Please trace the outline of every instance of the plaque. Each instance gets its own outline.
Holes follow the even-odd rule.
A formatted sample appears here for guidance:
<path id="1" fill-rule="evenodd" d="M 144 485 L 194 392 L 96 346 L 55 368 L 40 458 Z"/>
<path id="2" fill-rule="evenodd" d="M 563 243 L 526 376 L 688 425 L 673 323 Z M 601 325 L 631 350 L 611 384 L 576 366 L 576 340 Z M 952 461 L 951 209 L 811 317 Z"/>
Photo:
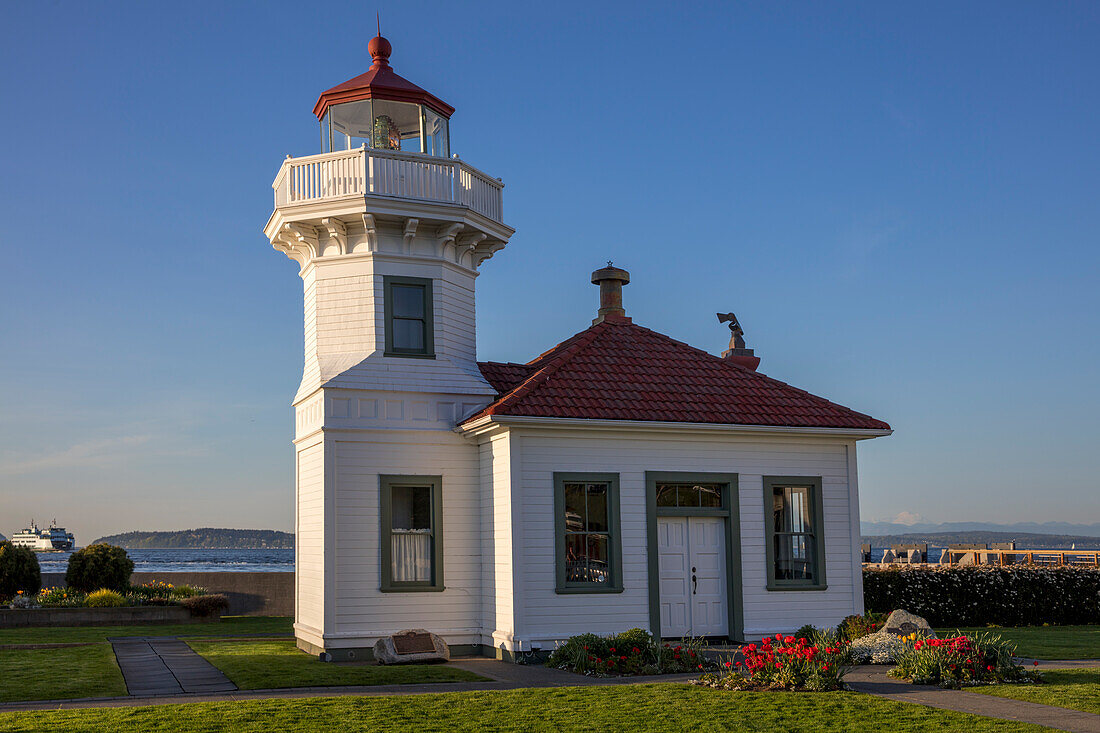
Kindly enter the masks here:
<path id="1" fill-rule="evenodd" d="M 393 640 L 395 652 L 400 655 L 427 653 L 434 653 L 436 650 L 430 633 L 407 632 L 393 635 Z"/>

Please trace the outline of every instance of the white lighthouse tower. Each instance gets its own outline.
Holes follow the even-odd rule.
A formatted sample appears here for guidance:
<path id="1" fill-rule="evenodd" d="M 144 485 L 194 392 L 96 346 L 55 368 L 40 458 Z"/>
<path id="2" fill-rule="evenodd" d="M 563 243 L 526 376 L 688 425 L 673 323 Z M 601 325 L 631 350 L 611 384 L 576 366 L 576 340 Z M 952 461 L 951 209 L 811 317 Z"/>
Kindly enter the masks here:
<path id="1" fill-rule="evenodd" d="M 273 246 L 298 263 L 304 287 L 304 369 L 295 399 L 296 571 L 295 632 L 300 648 L 338 658 L 360 658 L 378 637 L 407 627 L 410 612 L 453 645 L 478 645 L 481 578 L 478 448 L 452 431 L 456 423 L 489 403 L 496 394 L 479 372 L 475 350 L 475 282 L 480 265 L 506 244 L 514 230 L 502 223 L 502 184 L 451 154 L 448 122 L 455 109 L 397 74 L 390 67 L 391 44 L 379 35 L 367 45 L 374 62 L 367 72 L 322 93 L 314 109 L 320 123 L 321 153 L 284 160 L 273 185 L 276 206 L 264 230 Z"/>

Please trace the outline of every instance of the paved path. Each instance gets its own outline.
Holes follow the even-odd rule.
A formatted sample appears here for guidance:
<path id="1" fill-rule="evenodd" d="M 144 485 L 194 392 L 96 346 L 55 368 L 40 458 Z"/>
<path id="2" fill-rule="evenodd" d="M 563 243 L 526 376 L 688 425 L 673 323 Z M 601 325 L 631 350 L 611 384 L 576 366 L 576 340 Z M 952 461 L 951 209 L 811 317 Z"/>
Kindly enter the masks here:
<path id="1" fill-rule="evenodd" d="M 235 691 L 237 687 L 219 670 L 191 649 L 185 642 L 169 637 L 120 637 L 110 639 L 119 667 L 122 672 L 130 695 L 140 697 L 174 695 L 186 693 L 212 693 Z"/>
<path id="2" fill-rule="evenodd" d="M 974 714 L 979 716 L 1031 723 L 1076 733 L 1100 733 L 1100 715 L 1012 699 L 928 686 L 913 685 L 886 675 L 887 667 L 866 665 L 855 668 L 846 678 L 846 682 L 856 691 L 901 702 L 924 705 L 935 708 Z"/>

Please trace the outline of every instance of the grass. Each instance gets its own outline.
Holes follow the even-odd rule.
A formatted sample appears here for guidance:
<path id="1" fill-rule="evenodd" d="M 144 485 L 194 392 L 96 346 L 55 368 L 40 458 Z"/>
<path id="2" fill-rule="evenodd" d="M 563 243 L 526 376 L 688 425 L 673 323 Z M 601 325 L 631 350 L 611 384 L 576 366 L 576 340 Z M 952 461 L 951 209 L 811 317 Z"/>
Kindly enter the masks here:
<path id="1" fill-rule="evenodd" d="M 316 657 L 298 650 L 292 640 L 242 641 L 192 641 L 188 645 L 219 669 L 241 689 L 259 689 L 343 685 L 412 684 L 421 683 L 471 681 L 484 680 L 479 675 L 457 668 L 438 665 L 356 666 L 320 662 Z"/>
<path id="2" fill-rule="evenodd" d="M 1063 669 L 1043 672 L 1045 683 L 1037 685 L 1004 684 L 987 687 L 967 688 L 968 691 L 1089 712 L 1100 715 L 1100 668 Z"/>
<path id="3" fill-rule="evenodd" d="M 81 697 L 117 696 L 126 694 L 126 687 L 111 647 L 107 645 L 92 645 L 55 649 L 15 650 L 0 650 L 0 702 L 27 700 L 44 700 Z"/>
<path id="4" fill-rule="evenodd" d="M 0 645 L 11 644 L 65 643 L 80 642 L 104 642 L 110 637 L 133 636 L 179 636 L 187 638 L 210 637 L 228 637 L 251 634 L 270 634 L 275 633 L 293 635 L 291 617 L 228 616 L 218 622 L 194 624 L 158 624 L 115 626 L 18 628 L 0 629 Z"/>
<path id="5" fill-rule="evenodd" d="M 966 627 L 958 630 L 964 633 L 993 632 L 1017 644 L 1017 654 L 1024 657 L 1054 660 L 1089 659 L 1100 659 L 1100 625 L 1080 625 L 1075 626 L 1007 627 Z M 936 629 L 940 636 L 955 634 L 956 628 Z"/>
<path id="6" fill-rule="evenodd" d="M 925 731 L 979 733 L 1036 732 L 1047 729 L 1011 721 L 996 720 L 849 693 L 736 693 L 668 683 L 652 685 L 550 688 L 484 692 L 462 692 L 410 696 L 317 698 L 0 714 L 0 730 L 131 731 L 162 731 L 170 733 L 289 730 L 302 731 L 356 730 L 403 731 L 492 731 L 496 730 L 649 731 L 717 730 L 864 733 L 915 733 Z"/>

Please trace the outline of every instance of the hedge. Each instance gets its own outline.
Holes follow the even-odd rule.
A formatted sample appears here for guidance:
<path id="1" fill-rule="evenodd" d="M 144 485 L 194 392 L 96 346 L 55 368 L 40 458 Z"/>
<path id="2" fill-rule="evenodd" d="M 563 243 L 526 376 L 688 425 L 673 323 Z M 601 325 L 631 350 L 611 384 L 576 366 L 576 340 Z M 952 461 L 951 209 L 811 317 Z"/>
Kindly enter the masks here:
<path id="1" fill-rule="evenodd" d="M 979 566 L 963 567 L 922 566 L 884 569 L 863 569 L 865 607 L 868 611 L 881 612 L 903 609 L 924 617 L 934 626 L 978 626 L 991 624 L 1004 626 L 1086 624 L 1100 623 L 1100 568 L 1062 567 L 1019 566 Z"/>

